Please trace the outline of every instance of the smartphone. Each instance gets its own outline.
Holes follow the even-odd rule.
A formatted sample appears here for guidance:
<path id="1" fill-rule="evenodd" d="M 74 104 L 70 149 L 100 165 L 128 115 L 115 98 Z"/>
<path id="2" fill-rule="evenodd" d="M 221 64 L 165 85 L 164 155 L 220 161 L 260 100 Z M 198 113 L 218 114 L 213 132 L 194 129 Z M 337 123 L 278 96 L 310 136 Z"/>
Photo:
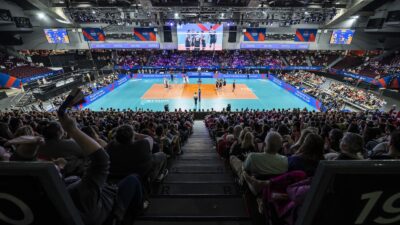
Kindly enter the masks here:
<path id="1" fill-rule="evenodd" d="M 84 95 L 80 88 L 75 88 L 77 89 L 73 89 L 66 98 L 64 102 L 61 105 L 58 110 L 58 114 L 62 116 L 64 115 L 66 110 L 71 107 L 84 103 Z"/>

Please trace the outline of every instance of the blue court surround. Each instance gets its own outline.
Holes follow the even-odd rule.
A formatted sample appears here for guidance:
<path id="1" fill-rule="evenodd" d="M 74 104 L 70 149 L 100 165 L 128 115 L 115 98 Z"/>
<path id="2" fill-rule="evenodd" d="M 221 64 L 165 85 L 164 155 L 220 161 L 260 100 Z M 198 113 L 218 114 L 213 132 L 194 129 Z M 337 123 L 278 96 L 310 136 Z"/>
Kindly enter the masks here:
<path id="1" fill-rule="evenodd" d="M 234 112 L 237 109 L 253 109 L 294 108 L 306 108 L 310 110 L 316 109 L 300 99 L 267 79 L 237 79 L 236 83 L 246 84 L 259 99 L 202 99 L 201 103 L 195 107 L 193 99 L 171 99 L 149 100 L 142 100 L 141 98 L 146 91 L 154 84 L 163 84 L 163 79 L 131 79 L 111 92 L 85 107 L 86 108 L 97 111 L 111 107 L 117 109 L 130 109 L 135 110 L 140 109 L 158 111 L 164 111 L 164 104 L 168 104 L 171 111 L 177 109 L 187 110 L 191 109 L 202 110 L 213 109 L 218 111 L 226 108 L 227 104 L 231 104 L 231 108 Z M 215 84 L 215 79 L 211 78 L 204 78 L 201 83 L 206 83 Z M 183 83 L 182 78 L 175 78 L 173 84 Z M 197 83 L 197 78 L 189 78 L 190 83 Z M 226 79 L 228 84 L 234 81 L 231 79 Z"/>

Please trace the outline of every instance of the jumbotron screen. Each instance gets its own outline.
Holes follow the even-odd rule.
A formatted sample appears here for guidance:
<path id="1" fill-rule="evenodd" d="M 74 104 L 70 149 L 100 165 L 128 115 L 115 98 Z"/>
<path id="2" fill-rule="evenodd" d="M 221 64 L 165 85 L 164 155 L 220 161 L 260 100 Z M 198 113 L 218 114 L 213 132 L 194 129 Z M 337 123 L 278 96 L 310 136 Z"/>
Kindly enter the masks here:
<path id="1" fill-rule="evenodd" d="M 351 44 L 354 34 L 354 30 L 346 29 L 336 29 L 338 30 L 333 30 L 333 32 L 330 40 L 330 44 Z"/>
<path id="2" fill-rule="evenodd" d="M 69 43 L 69 38 L 66 29 L 44 29 L 45 35 L 48 42 L 48 43 L 61 44 Z"/>
<path id="3" fill-rule="evenodd" d="M 205 23 L 203 24 L 183 24 L 177 26 L 178 44 L 178 50 L 184 50 L 205 51 L 222 50 L 223 26 L 222 24 L 217 24 Z"/>

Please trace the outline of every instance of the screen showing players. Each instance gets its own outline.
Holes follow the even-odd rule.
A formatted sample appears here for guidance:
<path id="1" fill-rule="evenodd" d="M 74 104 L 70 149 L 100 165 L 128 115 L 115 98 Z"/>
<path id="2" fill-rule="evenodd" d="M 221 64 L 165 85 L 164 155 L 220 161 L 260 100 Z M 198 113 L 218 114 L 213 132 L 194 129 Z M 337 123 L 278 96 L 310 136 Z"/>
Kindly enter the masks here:
<path id="1" fill-rule="evenodd" d="M 331 37 L 330 42 L 330 44 L 351 44 L 354 34 L 354 30 L 344 29 L 337 29 L 339 30 L 334 30 Z"/>
<path id="2" fill-rule="evenodd" d="M 62 43 L 69 43 L 69 38 L 66 29 L 44 29 L 45 35 L 48 42 L 49 43 L 61 44 Z"/>
<path id="3" fill-rule="evenodd" d="M 183 24 L 177 26 L 178 44 L 178 50 L 208 51 L 218 50 L 222 50 L 223 26 L 222 24 L 203 23 L 205 24 Z"/>

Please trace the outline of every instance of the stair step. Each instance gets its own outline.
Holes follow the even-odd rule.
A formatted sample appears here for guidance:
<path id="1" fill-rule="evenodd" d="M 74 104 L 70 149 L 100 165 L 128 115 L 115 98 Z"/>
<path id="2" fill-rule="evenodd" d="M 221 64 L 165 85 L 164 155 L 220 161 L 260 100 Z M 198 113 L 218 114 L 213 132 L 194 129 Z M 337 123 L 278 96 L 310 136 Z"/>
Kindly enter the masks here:
<path id="1" fill-rule="evenodd" d="M 184 173 L 180 174 L 176 173 L 172 173 L 167 176 L 163 182 L 166 183 L 233 183 L 233 179 L 231 174 L 224 173 L 216 174 L 204 174 Z"/>
<path id="2" fill-rule="evenodd" d="M 240 194 L 239 189 L 237 185 L 233 183 L 201 183 L 203 184 L 195 183 L 172 183 L 168 184 L 162 184 L 156 192 L 155 194 L 164 196 L 165 195 L 181 196 L 184 195 L 198 195 L 202 196 L 217 195 L 224 195 L 235 196 Z"/>
<path id="3" fill-rule="evenodd" d="M 220 165 L 207 165 L 207 163 L 202 164 L 204 165 L 175 165 L 177 164 L 172 165 L 172 166 L 169 171 L 172 173 L 191 173 L 195 174 L 214 173 L 229 173 L 231 172 L 230 169 L 226 169 L 224 165 L 220 163 Z"/>
<path id="4" fill-rule="evenodd" d="M 216 159 L 220 159 L 219 156 L 216 155 L 212 156 L 202 156 L 188 155 L 184 154 L 176 158 L 179 160 L 199 160 L 204 161 Z"/>
<path id="5" fill-rule="evenodd" d="M 215 152 L 200 152 L 199 150 L 196 152 L 184 152 L 184 154 L 180 156 L 184 158 L 186 158 L 183 156 L 192 157 L 218 157 L 218 154 Z M 197 150 L 195 149 L 188 149 L 191 150 Z"/>
<path id="6" fill-rule="evenodd" d="M 226 167 L 225 166 L 224 162 L 219 159 L 215 159 L 206 161 L 196 160 L 179 160 L 174 162 L 173 165 L 174 166 L 222 166 Z"/>
<path id="7" fill-rule="evenodd" d="M 232 219 L 248 219 L 248 218 L 242 197 L 201 197 L 195 198 L 191 197 L 168 197 L 152 198 L 150 202 L 150 206 L 143 217 L 139 219 L 149 219 L 172 220 L 209 220 Z"/>
<path id="8" fill-rule="evenodd" d="M 156 221 L 150 220 L 146 220 L 148 221 L 135 221 L 134 225 L 252 225 L 251 221 L 232 220 L 218 221 L 160 221 L 154 220 Z"/>
<path id="9" fill-rule="evenodd" d="M 183 148 L 182 151 L 183 149 L 184 153 L 215 153 L 217 152 L 213 149 L 200 149 L 202 150 L 198 149 L 191 148 L 187 149 Z"/>

